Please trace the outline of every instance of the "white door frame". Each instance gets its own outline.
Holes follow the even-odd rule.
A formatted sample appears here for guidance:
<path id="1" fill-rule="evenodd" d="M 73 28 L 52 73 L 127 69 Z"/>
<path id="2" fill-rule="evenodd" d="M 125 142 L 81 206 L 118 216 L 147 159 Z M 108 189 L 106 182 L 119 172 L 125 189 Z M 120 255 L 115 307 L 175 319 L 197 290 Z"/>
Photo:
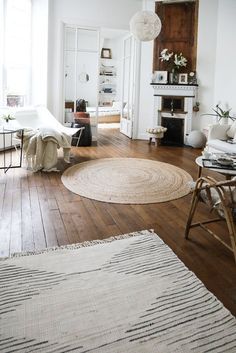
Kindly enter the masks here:
<path id="1" fill-rule="evenodd" d="M 121 111 L 121 127 L 120 131 L 130 138 L 137 138 L 138 132 L 139 108 L 138 100 L 140 88 L 140 70 L 141 48 L 140 41 L 136 40 L 131 34 L 129 34 L 123 38 L 123 46 L 122 69 L 122 92 L 121 96 L 122 108 L 125 103 L 127 103 L 128 115 L 130 115 L 130 119 L 123 118 L 123 108 Z M 124 103 L 125 71 L 125 60 L 130 57 L 129 66 L 130 71 L 129 76 L 128 93 L 127 102 Z M 125 42 L 129 39 L 131 40 L 130 44 L 131 46 L 129 55 L 126 55 L 125 50 Z M 131 99 L 129 98 L 131 94 Z"/>
<path id="2" fill-rule="evenodd" d="M 99 87 L 99 72 L 100 54 L 99 49 L 100 51 L 100 28 L 97 27 L 85 26 L 77 24 L 73 24 L 62 22 L 63 28 L 63 37 L 62 44 L 63 42 L 62 49 L 62 58 L 63 58 L 62 62 L 61 71 L 63 74 L 61 75 L 62 79 L 62 88 L 61 92 L 62 102 L 60 105 L 60 112 L 62 117 L 62 121 L 64 125 L 65 123 L 65 43 L 65 28 L 68 27 L 74 28 L 77 30 L 88 30 L 92 30 L 97 32 L 97 64 L 96 93 L 96 115 L 94 120 L 95 126 L 94 124 L 95 139 L 97 138 L 97 134 L 98 114 L 98 101 L 99 95 L 98 97 Z M 77 54 L 76 52 L 75 59 L 77 62 Z M 75 82 L 75 93 L 76 91 L 76 80 Z M 76 32 L 76 39 L 75 39 L 77 42 L 77 31 Z M 73 100 L 76 101 L 76 95 Z"/>

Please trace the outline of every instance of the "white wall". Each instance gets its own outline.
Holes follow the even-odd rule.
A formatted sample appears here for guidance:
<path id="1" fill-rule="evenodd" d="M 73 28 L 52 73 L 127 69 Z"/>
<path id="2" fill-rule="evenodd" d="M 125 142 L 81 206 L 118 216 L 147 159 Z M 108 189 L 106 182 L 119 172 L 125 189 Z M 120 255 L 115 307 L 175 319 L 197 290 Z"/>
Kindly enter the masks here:
<path id="1" fill-rule="evenodd" d="M 213 122 L 212 117 L 201 116 L 201 114 L 211 112 L 214 105 L 215 74 L 216 66 L 216 53 L 217 37 L 218 15 L 218 0 L 200 0 L 199 3 L 198 28 L 197 55 L 197 68 L 196 68 L 199 87 L 197 100 L 200 102 L 200 110 L 198 114 L 197 113 L 193 122 L 193 129 L 199 129 Z"/>
<path id="2" fill-rule="evenodd" d="M 138 132 L 137 136 L 133 136 L 139 139 L 147 139 L 148 137 L 146 131 L 147 127 L 151 127 L 154 125 L 153 116 L 154 115 L 153 111 L 154 99 L 153 94 L 154 96 L 154 91 L 151 85 L 152 68 L 153 50 L 153 42 L 141 42 L 141 54 L 140 77 L 140 84 L 139 107 L 139 113 Z"/>
<path id="3" fill-rule="evenodd" d="M 232 113 L 236 115 L 236 90 L 235 86 L 236 80 L 236 37 L 235 39 L 236 31 L 236 0 L 219 0 L 218 13 L 218 21 L 217 42 L 216 55 L 215 78 L 215 85 L 214 104 L 220 103 L 223 108 L 232 108 Z"/>
<path id="4" fill-rule="evenodd" d="M 199 94 L 198 99 L 200 103 L 200 111 L 194 126 L 199 129 L 210 124 L 215 123 L 216 118 L 207 116 L 200 116 L 200 114 L 213 113 L 213 109 L 217 103 L 221 104 L 222 108 L 232 108 L 232 116 L 236 114 L 235 84 L 236 80 L 236 74 L 235 70 L 236 56 L 235 38 L 236 28 L 236 0 L 200 0 L 199 8 L 198 43 L 197 70 L 199 81 Z"/>
<path id="5" fill-rule="evenodd" d="M 62 121 L 63 93 L 62 95 L 63 72 L 63 23 L 74 24 L 85 26 L 97 27 L 98 28 L 102 27 L 129 30 L 129 21 L 133 14 L 138 11 L 141 5 L 140 1 L 134 0 L 102 0 L 104 1 L 98 0 L 49 0 L 49 37 L 48 50 L 49 54 L 48 61 L 48 106 L 51 112 L 56 116 L 58 120 Z"/>
<path id="6" fill-rule="evenodd" d="M 152 86 L 150 85 L 151 81 L 152 74 L 153 52 L 153 40 L 148 42 L 141 42 L 141 53 L 140 76 L 140 92 L 138 100 L 139 100 L 139 114 L 137 130 L 136 136 L 133 138 L 144 139 L 148 138 L 146 131 L 147 127 L 152 127 L 154 123 L 153 118 L 154 92 Z M 155 1 L 150 0 L 147 3 L 143 2 L 143 9 L 153 11 L 155 11 Z"/>
<path id="7" fill-rule="evenodd" d="M 32 3 L 32 84 L 32 90 L 31 105 L 47 105 L 47 77 L 48 39 L 48 0 L 33 0 Z"/>

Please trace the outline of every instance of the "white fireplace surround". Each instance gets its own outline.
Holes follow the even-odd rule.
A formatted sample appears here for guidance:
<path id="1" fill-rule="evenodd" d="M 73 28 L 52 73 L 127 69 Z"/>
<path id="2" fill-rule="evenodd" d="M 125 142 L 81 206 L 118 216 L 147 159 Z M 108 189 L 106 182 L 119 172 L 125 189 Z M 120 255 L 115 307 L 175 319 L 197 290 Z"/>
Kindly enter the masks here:
<path id="1" fill-rule="evenodd" d="M 162 121 L 162 117 L 177 118 L 184 119 L 184 144 L 187 144 L 187 138 L 189 134 L 192 130 L 192 122 L 194 114 L 193 107 L 196 101 L 197 85 L 178 85 L 158 84 L 152 83 L 154 91 L 154 109 L 153 122 L 153 126 L 160 125 Z M 162 101 L 163 97 L 168 97 L 166 96 L 174 97 L 172 98 L 179 97 L 184 97 L 184 112 L 179 113 L 173 112 L 173 113 L 166 111 L 162 111 Z"/>

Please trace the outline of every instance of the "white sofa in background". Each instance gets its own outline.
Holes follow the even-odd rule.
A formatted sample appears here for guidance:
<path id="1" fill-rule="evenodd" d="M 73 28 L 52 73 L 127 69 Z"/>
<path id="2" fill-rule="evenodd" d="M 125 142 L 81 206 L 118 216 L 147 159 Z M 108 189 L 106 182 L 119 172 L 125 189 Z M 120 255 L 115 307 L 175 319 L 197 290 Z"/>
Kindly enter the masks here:
<path id="1" fill-rule="evenodd" d="M 236 120 L 232 125 L 222 124 L 223 125 L 218 124 L 212 125 L 209 129 L 207 143 L 210 152 L 215 152 L 236 153 Z M 230 140 L 231 140 L 232 143 L 226 142 Z"/>

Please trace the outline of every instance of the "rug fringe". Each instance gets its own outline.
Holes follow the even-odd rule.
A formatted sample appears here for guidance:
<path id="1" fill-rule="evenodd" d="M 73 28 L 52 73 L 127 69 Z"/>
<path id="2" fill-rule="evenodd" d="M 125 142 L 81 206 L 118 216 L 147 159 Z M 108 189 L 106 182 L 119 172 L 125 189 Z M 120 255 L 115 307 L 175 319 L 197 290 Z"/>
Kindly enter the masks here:
<path id="1" fill-rule="evenodd" d="M 55 247 L 51 247 L 36 251 L 27 251 L 14 253 L 12 254 L 8 257 L 4 257 L 0 258 L 0 261 L 9 259 L 10 258 L 16 258 L 24 256 L 37 255 L 45 253 L 54 251 L 67 249 L 68 250 L 73 250 L 78 249 L 84 247 L 94 246 L 95 245 L 109 243 L 116 240 L 120 240 L 132 237 L 143 235 L 153 235 L 154 233 L 154 229 L 148 229 L 150 230 L 135 231 L 137 232 L 128 233 L 110 237 L 105 239 L 98 239 L 90 241 L 85 241 L 80 243 L 76 243 L 60 246 Z"/>

